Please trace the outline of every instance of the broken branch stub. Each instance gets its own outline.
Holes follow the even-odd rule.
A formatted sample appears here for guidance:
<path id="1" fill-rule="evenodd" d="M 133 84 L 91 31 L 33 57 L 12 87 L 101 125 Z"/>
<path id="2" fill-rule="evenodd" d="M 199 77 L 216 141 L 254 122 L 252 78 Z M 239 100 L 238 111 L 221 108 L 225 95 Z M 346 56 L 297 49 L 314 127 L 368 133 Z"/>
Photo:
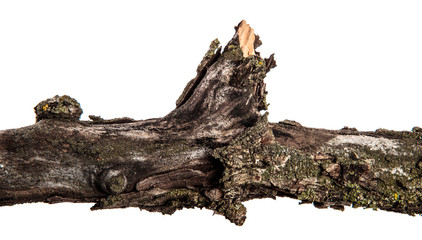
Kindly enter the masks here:
<path id="1" fill-rule="evenodd" d="M 36 106 L 37 121 L 34 125 L 0 132 L 0 205 L 11 205 L 27 202 L 95 202 L 92 210 L 132 207 L 169 214 L 179 209 L 190 207 L 206 208 L 224 216 L 236 225 L 242 225 L 246 218 L 246 209 L 241 202 L 256 198 L 283 196 L 294 198 L 321 208 L 331 207 L 340 210 L 347 206 L 371 208 L 410 214 L 422 214 L 422 181 L 422 134 L 416 126 L 412 132 L 397 132 L 380 129 L 375 132 L 359 132 L 355 129 L 329 130 L 307 128 L 294 121 L 284 121 L 277 123 L 268 123 L 267 114 L 261 115 L 259 111 L 267 109 L 264 77 L 276 64 L 273 55 L 264 60 L 255 49 L 262 44 L 258 37 L 246 22 L 242 21 L 235 29 L 235 34 L 223 50 L 217 39 L 213 41 L 197 69 L 197 74 L 187 85 L 176 103 L 176 108 L 164 117 L 140 121 L 127 118 L 105 120 L 96 116 L 90 116 L 92 121 L 79 121 L 82 110 L 78 102 L 67 96 L 57 96 L 42 102 Z"/>

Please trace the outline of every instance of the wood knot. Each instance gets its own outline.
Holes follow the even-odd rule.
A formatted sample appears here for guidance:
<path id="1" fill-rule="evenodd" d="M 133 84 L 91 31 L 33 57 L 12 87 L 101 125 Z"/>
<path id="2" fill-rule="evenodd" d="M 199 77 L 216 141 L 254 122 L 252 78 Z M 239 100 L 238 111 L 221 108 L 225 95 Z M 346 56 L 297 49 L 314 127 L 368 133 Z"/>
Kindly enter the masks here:
<path id="1" fill-rule="evenodd" d="M 223 192 L 219 189 L 213 188 L 215 189 L 211 189 L 204 192 L 205 196 L 207 197 L 212 201 L 218 201 L 222 200 L 223 196 Z"/>
<path id="2" fill-rule="evenodd" d="M 127 184 L 127 179 L 125 175 L 119 170 L 114 169 L 110 169 L 105 171 L 100 175 L 99 179 L 101 187 L 103 191 L 110 194 L 115 195 L 122 193 L 126 188 Z"/>
<path id="3" fill-rule="evenodd" d="M 79 103 L 75 99 L 70 97 L 66 95 L 60 96 L 57 95 L 52 98 L 47 99 L 37 104 L 34 109 L 36 114 L 36 122 L 45 119 L 60 119 L 79 120 L 82 113 L 82 110 Z"/>

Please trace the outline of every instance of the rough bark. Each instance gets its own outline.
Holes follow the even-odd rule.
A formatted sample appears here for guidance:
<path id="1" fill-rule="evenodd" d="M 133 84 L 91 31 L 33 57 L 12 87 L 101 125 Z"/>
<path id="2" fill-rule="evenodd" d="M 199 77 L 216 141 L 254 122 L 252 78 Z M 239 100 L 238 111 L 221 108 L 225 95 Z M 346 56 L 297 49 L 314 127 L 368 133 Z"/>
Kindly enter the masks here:
<path id="1" fill-rule="evenodd" d="M 259 112 L 267 109 L 264 78 L 267 72 L 276 65 L 273 55 L 265 59 L 255 50 L 261 43 L 258 37 L 244 20 L 236 28 L 236 33 L 222 51 L 217 39 L 213 41 L 198 68 L 196 77 L 190 81 L 176 103 L 176 108 L 165 117 L 140 121 L 127 118 L 107 120 L 91 115 L 91 121 L 79 121 L 82 110 L 78 102 L 67 96 L 57 96 L 39 103 L 36 107 L 36 124 L 27 127 L 0 131 L 0 206 L 29 202 L 94 202 L 92 209 L 100 209 L 133 207 L 170 214 L 185 207 L 195 207 L 211 209 L 238 225 L 242 225 L 246 217 L 246 209 L 241 203 L 250 199 L 283 196 L 299 199 L 304 203 L 311 203 L 320 208 L 330 207 L 341 210 L 346 206 L 372 208 L 411 214 L 422 214 L 422 130 L 416 126 L 412 132 L 398 132 L 381 129 L 374 132 L 359 132 L 354 129 L 329 130 L 306 128 L 293 121 L 284 121 L 277 123 L 268 123 L 267 115 Z"/>

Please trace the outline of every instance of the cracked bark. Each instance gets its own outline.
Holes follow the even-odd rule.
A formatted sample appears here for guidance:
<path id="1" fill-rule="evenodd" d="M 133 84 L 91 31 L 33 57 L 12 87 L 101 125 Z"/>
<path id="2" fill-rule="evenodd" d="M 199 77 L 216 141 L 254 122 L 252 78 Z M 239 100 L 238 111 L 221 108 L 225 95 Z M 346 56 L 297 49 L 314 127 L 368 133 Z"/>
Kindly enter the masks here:
<path id="1" fill-rule="evenodd" d="M 210 209 L 241 226 L 246 219 L 246 209 L 241 203 L 250 199 L 283 196 L 298 199 L 303 203 L 311 203 L 320 208 L 330 207 L 341 210 L 346 206 L 380 209 L 413 215 L 422 213 L 422 182 L 422 130 L 416 126 L 412 132 L 399 132 L 380 129 L 374 132 L 359 132 L 355 129 L 328 130 L 307 128 L 294 121 L 268 122 L 267 113 L 261 114 L 267 107 L 265 100 L 266 93 L 264 80 L 266 73 L 276 66 L 273 55 L 263 59 L 256 50 L 262 41 L 243 20 L 236 28 L 235 35 L 223 49 L 215 39 L 197 69 L 197 76 L 190 81 L 176 103 L 176 108 L 165 117 L 139 121 L 128 118 L 106 120 L 90 115 L 91 121 L 79 121 L 82 110 L 78 102 L 67 96 L 57 96 L 39 103 L 36 107 L 36 124 L 22 128 L 0 131 L 0 206 L 29 202 L 94 202 L 93 209 L 136 207 L 142 209 L 170 214 L 185 207 L 196 207 Z"/>

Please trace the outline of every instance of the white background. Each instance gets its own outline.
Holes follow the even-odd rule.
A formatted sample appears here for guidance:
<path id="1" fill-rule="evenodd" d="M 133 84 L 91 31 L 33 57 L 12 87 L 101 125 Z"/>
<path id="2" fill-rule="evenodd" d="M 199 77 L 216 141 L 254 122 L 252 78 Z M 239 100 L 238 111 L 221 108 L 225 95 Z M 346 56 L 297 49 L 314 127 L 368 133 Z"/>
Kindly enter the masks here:
<path id="1" fill-rule="evenodd" d="M 39 101 L 57 95 L 69 94 L 80 102 L 84 111 L 83 119 L 92 114 L 108 118 L 128 116 L 137 119 L 144 119 L 163 116 L 174 108 L 175 101 L 188 81 L 195 76 L 196 68 L 211 41 L 217 36 L 224 44 L 233 36 L 235 26 L 244 18 L 261 37 L 263 44 L 258 50 L 265 57 L 275 52 L 278 66 L 266 77 L 271 122 L 290 118 L 310 127 L 337 129 L 347 126 L 372 131 L 379 127 L 397 130 L 408 130 L 417 125 L 422 126 L 421 100 L 422 60 L 422 3 L 418 1 L 373 1 L 369 0 L 339 1 L 168 1 L 6 1 L 0 0 L 0 129 L 16 128 L 32 124 L 34 120 L 33 108 Z M 207 210 L 182 210 L 170 216 L 131 209 L 90 212 L 89 207 L 93 204 L 28 204 L 0 208 L 0 239 L 112 239 L 160 239 L 165 237 L 180 239 L 262 239 L 267 238 L 294 239 L 403 239 L 420 236 L 422 218 L 378 211 L 346 208 L 344 213 L 333 210 L 319 210 L 310 205 L 298 206 L 298 201 L 280 198 L 246 202 L 249 217 L 243 227 L 238 227 Z"/>

